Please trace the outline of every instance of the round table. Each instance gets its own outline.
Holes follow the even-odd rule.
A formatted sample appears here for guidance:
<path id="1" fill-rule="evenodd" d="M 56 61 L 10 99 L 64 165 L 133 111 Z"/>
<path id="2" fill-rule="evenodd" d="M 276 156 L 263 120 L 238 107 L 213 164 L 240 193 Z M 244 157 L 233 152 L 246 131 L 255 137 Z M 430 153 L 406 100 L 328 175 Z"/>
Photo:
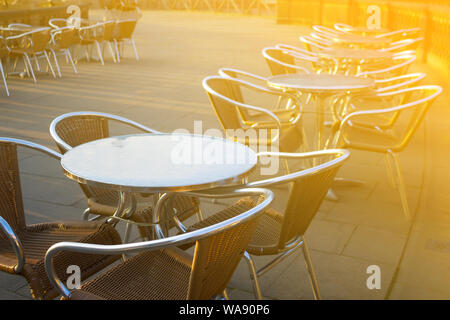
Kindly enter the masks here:
<path id="1" fill-rule="evenodd" d="M 342 70 L 343 66 L 346 74 L 357 74 L 362 63 L 366 62 L 383 61 L 383 62 L 387 61 L 392 60 L 393 56 L 391 52 L 375 50 L 371 49 L 358 49 L 344 48 L 335 49 L 325 50 L 317 53 L 319 57 L 325 59 L 334 61 L 337 65 L 338 70 Z"/>
<path id="2" fill-rule="evenodd" d="M 267 82 L 270 87 L 280 89 L 284 91 L 294 91 L 304 93 L 310 93 L 315 98 L 317 110 L 316 114 L 317 126 L 317 148 L 318 150 L 322 149 L 322 140 L 324 123 L 323 122 L 324 112 L 325 108 L 324 103 L 325 99 L 332 95 L 341 94 L 346 94 L 366 90 L 374 86 L 374 81 L 371 79 L 335 74 L 286 74 L 272 77 L 267 80 Z"/>
<path id="3" fill-rule="evenodd" d="M 113 137 L 92 141 L 75 147 L 64 154 L 61 161 L 64 174 L 71 179 L 83 184 L 109 189 L 116 190 L 120 193 L 120 199 L 114 217 L 122 217 L 128 208 L 127 215 L 131 215 L 136 207 L 134 193 L 169 193 L 202 190 L 224 185 L 239 183 L 247 176 L 257 163 L 257 157 L 254 151 L 244 145 L 225 139 L 207 136 L 188 134 L 138 134 Z M 153 216 L 153 222 L 156 233 L 160 238 L 164 235 L 159 225 L 160 210 L 157 203 Z"/>
<path id="4" fill-rule="evenodd" d="M 390 39 L 382 38 L 378 38 L 371 36 L 367 36 L 353 35 L 347 34 L 345 35 L 341 35 L 337 36 L 332 39 L 336 44 L 341 45 L 347 47 L 351 46 L 352 47 L 359 47 L 357 48 L 365 47 L 365 48 L 369 47 L 373 48 L 374 47 L 380 47 L 385 44 L 389 43 Z"/>

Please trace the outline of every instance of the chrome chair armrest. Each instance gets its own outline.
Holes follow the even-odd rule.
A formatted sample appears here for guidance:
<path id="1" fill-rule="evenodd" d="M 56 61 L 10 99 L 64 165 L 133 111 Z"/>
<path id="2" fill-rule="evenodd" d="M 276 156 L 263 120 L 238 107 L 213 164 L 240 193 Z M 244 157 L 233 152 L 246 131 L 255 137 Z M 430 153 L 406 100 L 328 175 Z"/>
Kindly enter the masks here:
<path id="1" fill-rule="evenodd" d="M 25 256 L 24 252 L 23 247 L 19 238 L 14 231 L 3 217 L 0 216 L 0 227 L 3 232 L 8 238 L 15 252 L 17 259 L 17 264 L 14 268 L 15 273 L 19 273 L 21 272 L 25 262 Z"/>
<path id="2" fill-rule="evenodd" d="M 242 186 L 247 188 L 261 188 L 267 186 L 271 186 L 279 184 L 284 184 L 297 179 L 303 176 L 307 176 L 313 174 L 326 168 L 331 168 L 346 160 L 350 155 L 350 151 L 343 149 L 326 149 L 324 150 L 301 153 L 270 152 L 262 152 L 257 154 L 258 157 L 272 156 L 287 159 L 308 159 L 326 156 L 336 156 L 336 158 L 325 163 L 316 165 L 316 166 L 292 173 L 267 179 L 249 182 Z"/>
<path id="3" fill-rule="evenodd" d="M 31 142 L 19 139 L 3 137 L 0 137 L 0 142 L 8 142 L 13 143 L 20 146 L 39 151 L 55 159 L 60 160 L 62 156 L 61 155 L 61 154 L 51 149 L 41 145 Z"/>
<path id="4" fill-rule="evenodd" d="M 235 69 L 229 68 L 220 68 L 218 74 L 219 72 L 219 75 L 225 78 L 232 78 L 225 72 L 229 71 L 234 73 L 240 75 L 253 79 L 261 81 L 267 81 L 267 78 L 263 77 L 247 72 Z"/>
<path id="5" fill-rule="evenodd" d="M 45 256 L 45 268 L 49 279 L 53 286 L 65 297 L 71 297 L 71 292 L 61 280 L 56 273 L 53 262 L 53 257 L 59 252 L 66 251 L 90 254 L 113 255 L 118 255 L 128 253 L 134 253 L 142 251 L 152 251 L 169 247 L 178 246 L 202 239 L 211 235 L 219 232 L 229 225 L 241 223 L 248 221 L 253 215 L 263 210 L 272 202 L 274 195 L 270 190 L 258 188 L 238 189 L 226 194 L 212 194 L 210 190 L 200 194 L 207 196 L 216 197 L 249 196 L 263 196 L 264 200 L 254 207 L 246 212 L 230 219 L 205 228 L 165 238 L 141 242 L 115 245 L 103 245 L 82 243 L 70 242 L 62 242 L 55 244 L 49 248 Z"/>

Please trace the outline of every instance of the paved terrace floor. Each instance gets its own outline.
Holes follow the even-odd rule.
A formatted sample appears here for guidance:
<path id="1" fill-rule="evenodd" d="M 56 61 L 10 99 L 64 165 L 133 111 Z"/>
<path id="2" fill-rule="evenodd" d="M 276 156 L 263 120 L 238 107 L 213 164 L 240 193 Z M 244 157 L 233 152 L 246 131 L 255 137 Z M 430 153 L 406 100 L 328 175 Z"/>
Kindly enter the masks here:
<path id="1" fill-rule="evenodd" d="M 37 85 L 27 79 L 8 79 L 12 96 L 0 98 L 0 135 L 28 139 L 54 148 L 48 129 L 51 120 L 62 113 L 86 110 L 106 112 L 125 116 L 161 131 L 172 131 L 179 128 L 193 129 L 193 121 L 202 120 L 204 129 L 220 127 L 201 85 L 202 78 L 216 73 L 219 67 L 233 67 L 266 76 L 270 73 L 260 52 L 263 47 L 279 43 L 299 45 L 298 36 L 309 32 L 306 27 L 275 24 L 274 19 L 203 13 L 148 11 L 138 25 L 135 36 L 141 60 L 135 61 L 130 50 L 120 64 L 114 64 L 108 56 L 104 67 L 94 62 L 78 62 L 79 75 L 74 75 L 68 65 L 63 64 L 63 78 L 56 80 L 49 77 L 39 77 Z M 404 219 L 397 191 L 388 182 L 383 157 L 355 151 L 338 175 L 365 181 L 365 185 L 357 188 L 340 188 L 336 190 L 340 200 L 336 202 L 325 201 L 307 233 L 322 295 L 326 299 L 450 299 L 450 197 L 448 185 L 450 181 L 450 140 L 448 95 L 443 95 L 436 102 L 409 146 L 401 156 L 411 209 L 415 216 L 412 224 Z M 22 152 L 20 158 L 23 190 L 28 224 L 58 219 L 78 220 L 86 202 L 78 186 L 63 176 L 58 163 L 30 152 Z M 261 278 L 262 292 L 267 299 L 311 299 L 312 295 L 300 250 Z M 0 299 L 31 299 L 28 288 L 22 278 L 1 273 L 0 278 Z M 229 285 L 231 299 L 252 299 L 251 287 L 245 263 L 241 263 Z M 366 270 L 369 265 L 378 265 L 381 269 L 381 289 L 369 290 L 366 286 L 367 275 Z M 418 64 L 413 69 L 428 72 L 425 83 L 446 85 L 446 81 L 425 65 Z M 256 257 L 256 264 L 260 266 L 268 259 Z M 314 120 L 305 117 L 305 126 Z M 277 190 L 277 197 L 283 197 L 283 191 Z"/>

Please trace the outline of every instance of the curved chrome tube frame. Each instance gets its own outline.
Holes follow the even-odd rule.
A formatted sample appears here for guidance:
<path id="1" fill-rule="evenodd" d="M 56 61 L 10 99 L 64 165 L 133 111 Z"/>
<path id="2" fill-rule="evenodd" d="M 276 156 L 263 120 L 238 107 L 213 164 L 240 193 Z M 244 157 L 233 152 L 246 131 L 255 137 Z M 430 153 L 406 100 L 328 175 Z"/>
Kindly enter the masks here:
<path id="1" fill-rule="evenodd" d="M 113 255 L 129 253 L 135 253 L 141 251 L 151 251 L 173 246 L 177 246 L 199 240 L 212 235 L 222 232 L 228 228 L 236 226 L 247 221 L 256 215 L 261 214 L 266 207 L 271 203 L 274 197 L 273 193 L 269 190 L 257 188 L 251 189 L 242 189 L 234 190 L 227 194 L 215 194 L 213 190 L 205 191 L 202 195 L 222 198 L 238 196 L 263 196 L 264 200 L 251 209 L 237 216 L 211 226 L 194 231 L 166 238 L 142 242 L 117 245 L 106 245 L 90 244 L 71 242 L 62 242 L 55 244 L 48 249 L 45 258 L 45 265 L 46 271 L 51 283 L 60 293 L 66 297 L 71 297 L 70 291 L 59 278 L 55 271 L 52 258 L 59 252 L 64 251 L 92 254 Z"/>
<path id="2" fill-rule="evenodd" d="M 103 118 L 110 120 L 115 121 L 129 125 L 143 131 L 147 133 L 153 133 L 157 134 L 162 132 L 152 129 L 132 120 L 119 116 L 111 114 L 106 113 L 85 111 L 78 112 L 73 112 L 64 114 L 59 116 L 52 121 L 50 125 L 50 133 L 56 144 L 60 147 L 67 151 L 73 148 L 68 144 L 57 134 L 56 129 L 58 122 L 64 119 L 75 116 L 89 116 Z"/>

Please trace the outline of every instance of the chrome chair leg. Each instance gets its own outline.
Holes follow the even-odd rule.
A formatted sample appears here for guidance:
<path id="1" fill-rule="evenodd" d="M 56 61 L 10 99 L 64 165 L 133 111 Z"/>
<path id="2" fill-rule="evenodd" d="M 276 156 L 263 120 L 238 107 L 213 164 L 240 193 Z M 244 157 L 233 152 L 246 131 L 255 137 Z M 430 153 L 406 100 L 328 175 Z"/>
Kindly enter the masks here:
<path id="1" fill-rule="evenodd" d="M 117 57 L 117 60 L 120 64 L 120 54 L 117 40 L 115 38 L 114 41 Z"/>
<path id="2" fill-rule="evenodd" d="M 388 178 L 392 186 L 392 187 L 396 188 L 397 186 L 394 176 L 393 170 L 391 162 L 390 156 L 387 152 L 387 154 L 385 154 L 385 158 L 386 168 L 388 176 Z"/>
<path id="3" fill-rule="evenodd" d="M 197 218 L 199 222 L 203 220 L 204 218 L 201 210 L 199 207 L 199 209 L 196 215 L 197 215 Z"/>
<path id="4" fill-rule="evenodd" d="M 100 45 L 98 41 L 95 41 L 95 45 L 96 43 L 97 50 L 101 64 L 104 65 L 104 59 L 103 61 L 102 51 Z"/>
<path id="5" fill-rule="evenodd" d="M 114 63 L 117 63 L 116 55 L 112 46 L 111 42 L 109 41 L 107 41 L 107 46 L 108 44 L 109 51 L 113 59 Z"/>
<path id="6" fill-rule="evenodd" d="M 303 239 L 303 243 L 302 248 L 306 266 L 308 271 L 311 284 L 313 291 L 314 299 L 316 300 L 320 300 L 321 298 L 318 283 L 313 266 L 308 248 L 304 237 L 302 237 Z"/>
<path id="7" fill-rule="evenodd" d="M 44 50 L 44 55 L 47 61 L 48 66 L 53 76 L 53 78 L 57 79 L 56 78 L 56 75 L 54 71 L 53 67 L 50 61 L 47 51 Z"/>
<path id="8" fill-rule="evenodd" d="M 229 300 L 229 297 L 226 289 L 224 289 L 223 294 L 224 301 L 225 300 Z"/>
<path id="9" fill-rule="evenodd" d="M 401 170 L 401 167 L 399 159 L 398 154 L 395 153 L 391 151 L 389 151 L 389 153 L 394 161 L 394 164 L 397 175 L 398 188 L 400 195 L 401 200 L 404 214 L 408 220 L 412 218 L 411 217 L 408 202 L 406 191 L 406 189 L 403 177 Z"/>
<path id="10" fill-rule="evenodd" d="M 136 61 L 139 61 L 139 58 L 135 43 L 134 39 L 131 38 L 130 41 L 132 45 L 135 55 L 136 59 Z"/>
<path id="11" fill-rule="evenodd" d="M 78 72 L 72 57 L 71 53 L 69 49 L 66 49 L 65 51 L 66 55 L 67 60 L 68 59 L 72 66 L 75 74 L 79 73 Z"/>
<path id="12" fill-rule="evenodd" d="M 27 53 L 24 53 L 25 60 L 28 65 L 27 68 L 27 72 L 32 76 L 34 83 L 38 83 L 37 82 L 33 69 L 30 58 L 29 57 Z"/>
<path id="13" fill-rule="evenodd" d="M 60 68 L 56 54 L 57 53 L 53 50 L 55 49 L 50 49 L 51 52 L 53 56 L 55 63 L 57 71 L 59 77 L 61 78 L 62 76 Z"/>
<path id="14" fill-rule="evenodd" d="M 254 290 L 255 298 L 258 300 L 262 300 L 262 297 L 258 279 L 255 267 L 253 260 L 250 255 L 246 250 L 244 253 L 244 257 L 247 263 L 249 270 L 250 278 L 251 278 Z"/>
<path id="15" fill-rule="evenodd" d="M 9 90 L 7 84 L 5 75 L 2 62 L 0 59 L 0 70 L 3 80 L 5 88 L 5 90 L 7 94 L 7 96 L 10 96 Z"/>

